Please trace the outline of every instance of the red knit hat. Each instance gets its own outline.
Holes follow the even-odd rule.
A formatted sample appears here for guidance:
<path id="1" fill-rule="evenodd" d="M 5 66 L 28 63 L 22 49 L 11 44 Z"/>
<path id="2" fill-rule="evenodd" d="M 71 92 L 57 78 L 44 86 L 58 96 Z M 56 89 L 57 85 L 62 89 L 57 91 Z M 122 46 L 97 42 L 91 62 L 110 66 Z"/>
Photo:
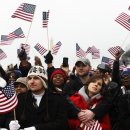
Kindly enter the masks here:
<path id="1" fill-rule="evenodd" d="M 51 75 L 50 79 L 51 79 L 55 76 L 53 75 L 60 74 L 61 74 L 66 82 L 67 78 L 65 71 L 64 73 L 64 70 L 63 70 L 59 68 L 60 69 L 55 69 Z"/>

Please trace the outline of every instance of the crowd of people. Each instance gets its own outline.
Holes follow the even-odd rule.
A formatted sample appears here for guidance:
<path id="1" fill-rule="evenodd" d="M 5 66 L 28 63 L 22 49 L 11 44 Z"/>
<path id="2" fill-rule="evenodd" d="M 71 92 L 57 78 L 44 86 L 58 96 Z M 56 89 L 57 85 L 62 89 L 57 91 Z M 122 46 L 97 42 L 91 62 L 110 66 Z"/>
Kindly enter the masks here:
<path id="1" fill-rule="evenodd" d="M 79 58 L 75 63 L 74 67 L 72 71 L 69 69 L 69 65 L 65 66 L 63 64 L 59 65 L 59 68 L 55 68 L 53 64 L 53 57 L 50 50 L 44 57 L 47 66 L 43 66 L 40 58 L 36 56 L 34 57 L 35 63 L 33 66 L 28 60 L 28 58 L 24 48 L 22 48 L 18 55 L 20 61 L 20 65 L 12 65 L 7 66 L 7 70 L 4 70 L 2 66 L 0 66 L 0 91 L 12 82 L 13 82 L 15 90 L 17 95 L 18 101 L 16 108 L 0 115 L 0 130 L 4 129 L 11 130 L 73 130 L 130 130 L 130 68 L 130 51 L 128 51 L 123 54 L 119 51 L 116 54 L 115 60 L 113 64 L 113 68 L 110 68 L 110 66 L 104 63 L 99 64 L 95 70 L 92 70 L 91 64 L 88 58 Z M 121 59 L 126 67 L 122 70 L 119 69 L 119 60 Z M 2 101 L 2 97 L 0 97 L 0 102 Z"/>

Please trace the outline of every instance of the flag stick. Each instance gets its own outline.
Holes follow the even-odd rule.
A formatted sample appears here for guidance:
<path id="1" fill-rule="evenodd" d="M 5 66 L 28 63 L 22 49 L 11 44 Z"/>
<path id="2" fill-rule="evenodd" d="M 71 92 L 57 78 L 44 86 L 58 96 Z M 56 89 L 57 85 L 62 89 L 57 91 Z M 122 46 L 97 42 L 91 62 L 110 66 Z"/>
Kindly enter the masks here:
<path id="1" fill-rule="evenodd" d="M 51 38 L 50 43 L 50 49 L 52 53 L 53 40 L 53 38 Z"/>
<path id="2" fill-rule="evenodd" d="M 14 120 L 16 120 L 16 112 L 14 108 L 13 112 L 14 114 Z"/>
<path id="3" fill-rule="evenodd" d="M 27 36 L 25 43 L 26 44 L 28 39 L 31 28 L 32 24 L 32 21 L 29 28 L 29 30 Z"/>
<path id="4" fill-rule="evenodd" d="M 32 19 L 29 29 L 27 36 L 25 43 L 26 44 L 28 39 L 31 28 L 33 20 Z M 34 15 L 33 13 L 33 17 L 34 19 Z"/>
<path id="5" fill-rule="evenodd" d="M 47 37 L 48 47 L 48 51 L 50 49 L 49 46 L 49 37 L 48 30 L 48 26 L 47 29 Z"/>

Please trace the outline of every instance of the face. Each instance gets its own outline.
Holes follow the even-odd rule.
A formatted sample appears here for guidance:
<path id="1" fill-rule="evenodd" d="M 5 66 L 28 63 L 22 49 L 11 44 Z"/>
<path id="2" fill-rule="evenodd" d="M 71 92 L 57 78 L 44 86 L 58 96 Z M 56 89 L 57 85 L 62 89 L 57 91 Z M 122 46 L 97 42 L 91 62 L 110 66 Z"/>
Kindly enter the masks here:
<path id="1" fill-rule="evenodd" d="M 102 83 L 103 83 L 102 79 L 98 79 L 94 81 L 90 83 L 89 82 L 88 89 L 89 96 L 94 96 L 94 95 L 99 93 L 102 87 Z"/>
<path id="2" fill-rule="evenodd" d="M 90 70 L 92 68 L 88 65 L 85 65 L 81 62 L 79 62 L 76 66 L 76 71 L 78 75 L 82 77 L 82 76 L 86 75 Z"/>
<path id="3" fill-rule="evenodd" d="M 122 83 L 126 88 L 129 87 L 130 87 L 130 73 L 129 75 L 125 75 L 122 79 Z"/>
<path id="4" fill-rule="evenodd" d="M 15 88 L 17 95 L 20 93 L 25 93 L 27 91 L 27 87 L 25 85 L 21 83 L 17 83 L 16 85 L 15 83 Z"/>
<path id="5" fill-rule="evenodd" d="M 35 94 L 41 94 L 45 89 L 42 82 L 40 78 L 36 76 L 29 76 L 27 77 L 28 85 L 29 89 Z"/>
<path id="6" fill-rule="evenodd" d="M 61 74 L 57 74 L 55 75 L 54 75 L 52 80 L 53 84 L 57 87 L 62 87 L 62 86 L 64 83 L 64 79 L 62 75 Z"/>

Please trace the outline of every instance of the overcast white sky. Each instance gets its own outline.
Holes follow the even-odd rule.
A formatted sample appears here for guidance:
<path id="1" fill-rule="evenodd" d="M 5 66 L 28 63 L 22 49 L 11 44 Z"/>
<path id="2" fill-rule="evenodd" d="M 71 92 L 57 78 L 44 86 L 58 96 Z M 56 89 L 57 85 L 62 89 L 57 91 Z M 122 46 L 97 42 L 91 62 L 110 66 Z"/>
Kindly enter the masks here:
<path id="1" fill-rule="evenodd" d="M 130 4 L 130 0 L 10 0 L 12 1 L 6 0 L 0 0 L 0 15 L 1 19 L 0 20 L 1 26 L 0 31 L 0 35 L 5 35 L 13 31 L 19 27 L 21 27 L 25 35 L 27 36 L 30 26 L 30 22 L 25 21 L 17 18 L 11 18 L 11 16 L 21 3 L 26 3 L 35 4 L 36 8 L 34 17 L 28 39 L 26 43 L 31 45 L 31 50 L 30 54 L 32 66 L 34 63 L 34 55 L 41 57 L 44 66 L 45 65 L 44 60 L 38 52 L 34 48 L 34 44 L 38 43 L 42 44 L 47 50 L 48 46 L 46 32 L 47 32 L 45 28 L 42 28 L 42 11 L 46 11 L 50 10 L 49 20 L 48 27 L 49 38 L 52 38 L 55 45 L 58 41 L 62 41 L 62 45 L 58 53 L 54 58 L 54 63 L 55 67 L 59 67 L 62 62 L 62 57 L 69 57 L 70 69 L 74 65 L 76 60 L 78 59 L 76 56 L 76 42 L 85 52 L 89 46 L 93 46 L 97 47 L 100 51 L 101 57 L 104 56 L 111 58 L 113 58 L 109 52 L 108 53 L 107 49 L 113 46 L 120 45 L 124 50 L 128 46 L 130 42 L 130 38 L 129 31 L 113 20 L 121 13 L 124 12 L 130 15 L 128 8 Z M 17 49 L 21 43 L 25 43 L 26 39 L 18 39 L 13 42 L 12 45 L 4 46 L 0 46 L 0 48 L 4 50 L 8 57 L 5 59 L 0 61 L 0 64 L 4 66 L 5 69 L 8 64 L 14 64 L 18 63 L 17 54 Z M 101 59 L 96 60 L 92 60 L 91 55 L 88 56 L 94 68 L 101 62 Z"/>

